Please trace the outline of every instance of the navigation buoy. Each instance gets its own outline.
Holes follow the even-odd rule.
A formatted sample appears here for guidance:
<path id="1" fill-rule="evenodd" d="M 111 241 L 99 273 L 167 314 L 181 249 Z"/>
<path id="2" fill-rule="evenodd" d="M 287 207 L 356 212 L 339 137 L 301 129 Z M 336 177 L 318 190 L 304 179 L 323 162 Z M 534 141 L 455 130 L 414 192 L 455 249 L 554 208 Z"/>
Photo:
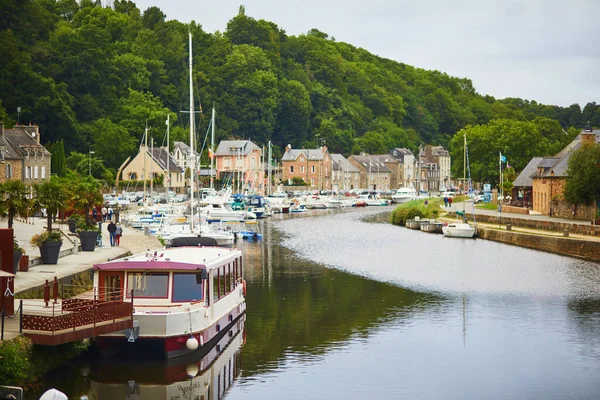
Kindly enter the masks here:
<path id="1" fill-rule="evenodd" d="M 191 351 L 193 351 L 197 349 L 199 345 L 198 341 L 194 336 L 190 336 L 186 341 L 186 348 Z"/>

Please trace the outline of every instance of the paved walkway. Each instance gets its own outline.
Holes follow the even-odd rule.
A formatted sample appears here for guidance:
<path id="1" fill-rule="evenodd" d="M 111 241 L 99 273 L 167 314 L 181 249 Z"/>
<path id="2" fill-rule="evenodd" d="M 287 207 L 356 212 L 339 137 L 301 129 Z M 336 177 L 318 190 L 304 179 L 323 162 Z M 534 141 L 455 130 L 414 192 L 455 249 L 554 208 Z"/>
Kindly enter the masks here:
<path id="1" fill-rule="evenodd" d="M 125 226 L 120 247 L 111 247 L 108 233 L 106 229 L 107 224 L 105 222 L 102 227 L 103 241 L 103 247 L 98 247 L 92 252 L 79 252 L 59 258 L 57 265 L 40 264 L 30 267 L 28 272 L 18 272 L 15 281 L 15 293 L 45 284 L 46 279 L 50 281 L 55 277 L 61 278 L 90 269 L 95 264 L 116 258 L 130 252 L 134 254 L 161 247 L 160 243 L 156 237 L 144 235 L 144 233 Z M 30 259 L 39 258 L 39 249 L 33 247 L 29 242 L 30 238 L 36 233 L 43 231 L 45 225 L 45 219 L 33 218 L 27 223 L 14 221 L 14 227 L 15 236 L 20 246 L 23 247 Z M 63 240 L 62 250 L 74 247 L 73 236 L 68 236 L 71 240 Z M 68 235 L 68 225 L 55 225 Z"/>
<path id="2" fill-rule="evenodd" d="M 591 221 L 581 220 L 574 220 L 561 218 L 551 217 L 544 215 L 510 213 L 504 212 L 500 213 L 496 210 L 492 210 L 482 209 L 475 207 L 475 215 L 488 215 L 497 217 L 499 214 L 503 217 L 507 217 L 543 221 L 550 221 L 583 225 L 591 225 Z M 453 203 L 451 207 L 442 207 L 443 210 L 455 212 L 458 211 L 463 211 L 463 201 L 458 203 Z M 473 207 L 471 202 L 466 202 L 464 205 L 464 209 L 468 215 L 472 215 L 473 211 Z"/>
<path id="3" fill-rule="evenodd" d="M 508 218 L 517 218 L 529 220 L 550 221 L 563 223 L 567 223 L 583 225 L 591 225 L 591 221 L 573 220 L 546 216 L 544 215 L 509 213 L 502 212 L 500 216 Z M 533 234 L 540 236 L 547 236 L 564 237 L 562 232 L 542 230 L 529 228 L 512 226 L 511 231 Z M 583 240 L 596 242 L 600 241 L 600 237 L 594 236 L 569 233 L 569 237 Z M 506 230 L 506 224 L 499 225 L 496 223 L 486 223 L 478 221 L 476 225 L 492 229 Z M 488 215 L 496 217 L 499 215 L 498 211 L 475 208 L 475 216 L 480 215 Z M 463 212 L 463 202 L 453 203 L 451 207 L 440 207 L 445 211 L 454 212 L 458 211 Z M 473 209 L 471 202 L 467 202 L 464 209 L 472 221 Z M 454 219 L 449 217 L 445 219 Z"/>

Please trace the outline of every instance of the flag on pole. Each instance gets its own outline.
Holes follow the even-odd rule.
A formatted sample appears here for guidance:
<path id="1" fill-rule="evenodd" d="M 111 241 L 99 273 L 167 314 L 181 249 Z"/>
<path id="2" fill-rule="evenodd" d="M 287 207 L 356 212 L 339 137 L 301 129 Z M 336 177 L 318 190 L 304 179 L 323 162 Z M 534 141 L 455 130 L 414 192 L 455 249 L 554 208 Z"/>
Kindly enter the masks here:
<path id="1" fill-rule="evenodd" d="M 211 159 L 215 158 L 214 157 L 214 153 L 211 148 L 208 148 L 208 157 Z"/>
<path id="2" fill-rule="evenodd" d="M 500 153 L 500 161 L 502 162 L 506 162 L 507 160 L 505 156 L 501 154 L 501 151 Z"/>

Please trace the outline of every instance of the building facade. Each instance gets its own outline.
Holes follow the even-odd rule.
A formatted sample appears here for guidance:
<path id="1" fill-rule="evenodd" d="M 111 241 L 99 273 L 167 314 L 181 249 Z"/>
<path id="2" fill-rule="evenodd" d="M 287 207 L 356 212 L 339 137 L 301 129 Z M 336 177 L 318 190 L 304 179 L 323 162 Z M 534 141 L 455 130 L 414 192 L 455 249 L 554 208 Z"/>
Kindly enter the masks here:
<path id="1" fill-rule="evenodd" d="M 384 163 L 380 161 L 380 156 L 374 155 L 361 154 L 361 155 L 351 155 L 348 160 L 360 171 L 360 188 L 362 189 L 384 191 L 390 190 L 391 172 L 389 168 Z"/>
<path id="2" fill-rule="evenodd" d="M 51 172 L 51 154 L 44 146 L 40 144 L 40 136 L 39 127 L 35 125 L 18 125 L 9 129 L 5 129 L 4 124 L 0 121 L 0 161 L 3 165 L 0 168 L 0 182 L 12 179 L 20 179 L 30 188 L 43 180 L 50 178 Z"/>
<path id="3" fill-rule="evenodd" d="M 289 185 L 294 185 L 294 181 L 302 180 L 307 185 L 309 190 L 331 190 L 331 174 L 332 168 L 330 155 L 326 146 L 314 149 L 293 149 L 288 145 L 282 159 L 282 168 L 283 182 Z"/>
<path id="4" fill-rule="evenodd" d="M 225 185 L 232 185 L 234 193 L 247 192 L 251 193 L 264 194 L 265 190 L 264 184 L 265 176 L 261 148 L 249 140 L 226 140 L 220 142 L 215 153 L 215 166 L 217 178 L 225 181 Z"/>
<path id="5" fill-rule="evenodd" d="M 398 187 L 391 186 L 395 189 L 401 187 L 409 187 L 412 185 L 414 188 L 414 183 L 416 179 L 415 168 L 415 157 L 413 153 L 409 149 L 403 148 L 395 148 L 389 154 L 396 159 L 400 163 L 400 167 L 402 170 L 402 179 Z"/>
<path id="6" fill-rule="evenodd" d="M 331 154 L 332 166 L 332 191 L 337 193 L 342 192 L 347 192 L 353 189 L 358 189 L 360 186 L 360 171 L 341 154 Z"/>
<path id="7" fill-rule="evenodd" d="M 596 206 L 574 205 L 568 204 L 564 199 L 564 188 L 568 177 L 567 172 L 569 159 L 574 151 L 585 145 L 597 145 L 600 141 L 600 130 L 585 129 L 575 139 L 555 156 L 551 157 L 542 157 L 536 168 L 536 172 L 531 176 L 532 180 L 532 196 L 533 210 L 542 214 L 556 217 L 589 220 L 593 219 Z"/>
<path id="8" fill-rule="evenodd" d="M 163 186 L 167 186 L 177 193 L 186 193 L 186 188 L 185 171 L 168 152 L 167 147 L 148 148 L 141 144 L 138 154 L 122 169 L 122 181 L 147 181 L 151 186 L 153 179 L 161 175 L 163 176 Z M 146 189 L 150 190 L 150 186 Z"/>

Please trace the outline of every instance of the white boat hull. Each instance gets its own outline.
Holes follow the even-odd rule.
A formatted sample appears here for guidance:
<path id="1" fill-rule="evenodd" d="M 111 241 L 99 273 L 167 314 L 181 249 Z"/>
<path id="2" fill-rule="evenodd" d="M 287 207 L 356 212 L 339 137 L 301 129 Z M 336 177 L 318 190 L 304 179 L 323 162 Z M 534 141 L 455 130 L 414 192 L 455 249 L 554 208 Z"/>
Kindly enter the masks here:
<path id="1" fill-rule="evenodd" d="M 444 226 L 442 229 L 443 234 L 448 237 L 469 238 L 473 238 L 476 232 L 476 228 L 473 227 L 468 224 L 464 224 L 449 224 L 448 226 Z"/>

